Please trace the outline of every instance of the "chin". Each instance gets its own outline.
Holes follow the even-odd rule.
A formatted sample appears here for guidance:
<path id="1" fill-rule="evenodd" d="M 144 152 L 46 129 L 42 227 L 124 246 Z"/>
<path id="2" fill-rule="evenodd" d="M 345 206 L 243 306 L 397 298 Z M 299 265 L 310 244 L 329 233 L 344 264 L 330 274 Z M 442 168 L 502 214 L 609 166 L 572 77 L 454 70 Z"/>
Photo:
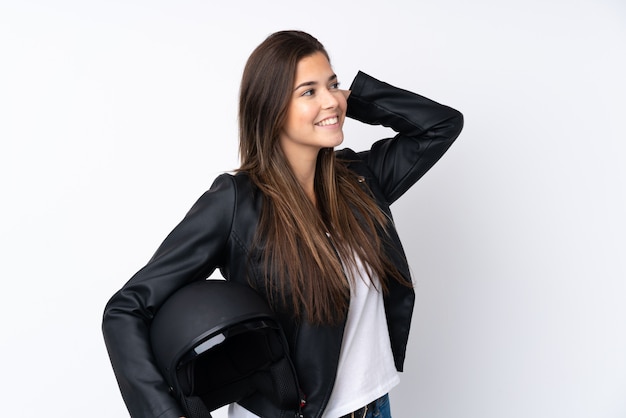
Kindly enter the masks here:
<path id="1" fill-rule="evenodd" d="M 329 145 L 329 147 L 334 147 L 338 146 L 342 144 L 344 139 L 343 133 L 340 134 L 342 135 L 339 135 L 331 141 L 330 141 L 332 145 Z"/>

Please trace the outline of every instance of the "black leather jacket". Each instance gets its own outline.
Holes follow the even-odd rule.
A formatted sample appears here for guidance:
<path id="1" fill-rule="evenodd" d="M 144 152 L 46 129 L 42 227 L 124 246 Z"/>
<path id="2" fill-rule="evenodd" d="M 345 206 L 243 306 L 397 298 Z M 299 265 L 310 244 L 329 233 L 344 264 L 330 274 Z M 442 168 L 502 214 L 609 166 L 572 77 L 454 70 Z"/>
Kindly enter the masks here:
<path id="1" fill-rule="evenodd" d="M 261 208 L 261 197 L 244 172 L 236 175 L 223 174 L 217 178 L 209 190 L 199 199 L 180 223 L 163 242 L 151 260 L 124 285 L 110 300 L 104 312 L 103 331 L 108 351 L 124 399 L 132 417 L 180 417 L 183 413 L 176 401 L 168 392 L 168 387 L 156 366 L 149 343 L 149 327 L 152 317 L 169 295 L 190 281 L 206 279 L 217 267 L 227 280 L 246 281 L 246 268 L 249 252 L 259 250 L 251 248 Z M 378 141 L 367 151 L 357 153 L 348 149 L 338 151 L 338 157 L 350 161 L 349 166 L 360 180 L 368 185 L 381 209 L 391 218 L 389 206 L 414 184 L 444 153 L 460 133 L 463 123 L 463 116 L 457 111 L 410 92 L 392 86 L 359 72 L 352 85 L 348 105 L 347 116 L 365 123 L 390 127 L 398 133 L 395 137 Z M 333 388 L 342 340 L 344 326 L 313 326 L 303 321 L 295 322 L 288 312 L 282 312 L 280 318 L 290 344 L 291 354 L 307 403 L 302 412 L 306 418 L 321 418 Z M 385 297 L 385 307 L 392 349 L 397 369 L 402 371 L 414 301 L 414 291 L 390 279 L 390 291 Z M 392 223 L 387 253 L 407 281 L 411 281 L 408 264 L 395 228 Z M 279 411 L 263 398 L 254 396 L 240 403 L 264 417 L 293 417 L 295 411 Z M 264 285 L 262 279 L 254 277 L 260 287 Z"/>

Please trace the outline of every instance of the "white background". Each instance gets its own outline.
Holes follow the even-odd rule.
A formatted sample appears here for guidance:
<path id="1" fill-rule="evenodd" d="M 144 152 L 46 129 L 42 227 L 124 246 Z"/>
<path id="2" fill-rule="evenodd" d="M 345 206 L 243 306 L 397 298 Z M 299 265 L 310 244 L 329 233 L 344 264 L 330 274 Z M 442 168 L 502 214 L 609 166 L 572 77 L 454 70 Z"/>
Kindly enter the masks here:
<path id="1" fill-rule="evenodd" d="M 449 153 L 393 208 L 417 284 L 417 303 L 403 382 L 391 395 L 395 418 L 553 418 L 614 418 L 626 416 L 626 221 L 624 122 L 626 118 L 626 5 L 622 0 L 518 1 L 479 0 L 310 2 L 276 1 L 58 1 L 0 0 L 0 244 L 1 256 L 0 329 L 0 415 L 8 417 L 127 417 L 99 331 L 104 303 L 151 255 L 161 241 L 218 173 L 237 167 L 236 101 L 242 68 L 251 50 L 274 30 L 297 28 L 311 32 L 325 44 L 345 88 L 358 70 L 462 110 L 467 126 Z M 348 121 L 345 144 L 360 150 L 389 131 Z"/>

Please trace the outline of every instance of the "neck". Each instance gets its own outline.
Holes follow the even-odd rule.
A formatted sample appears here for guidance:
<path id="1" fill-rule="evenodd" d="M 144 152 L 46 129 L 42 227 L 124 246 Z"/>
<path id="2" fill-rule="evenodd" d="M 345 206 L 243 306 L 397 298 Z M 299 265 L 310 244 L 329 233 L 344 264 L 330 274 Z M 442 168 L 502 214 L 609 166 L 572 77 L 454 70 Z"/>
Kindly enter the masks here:
<path id="1" fill-rule="evenodd" d="M 316 153 L 291 155 L 287 152 L 286 155 L 289 165 L 295 176 L 298 182 L 303 189 L 306 195 L 313 203 L 315 206 L 316 202 L 314 187 L 317 159 L 317 151 Z"/>
<path id="2" fill-rule="evenodd" d="M 297 169 L 292 166 L 293 171 L 296 178 L 298 182 L 303 189 L 306 195 L 313 203 L 315 206 L 316 202 L 314 187 L 315 173 L 315 164 L 305 169 Z"/>

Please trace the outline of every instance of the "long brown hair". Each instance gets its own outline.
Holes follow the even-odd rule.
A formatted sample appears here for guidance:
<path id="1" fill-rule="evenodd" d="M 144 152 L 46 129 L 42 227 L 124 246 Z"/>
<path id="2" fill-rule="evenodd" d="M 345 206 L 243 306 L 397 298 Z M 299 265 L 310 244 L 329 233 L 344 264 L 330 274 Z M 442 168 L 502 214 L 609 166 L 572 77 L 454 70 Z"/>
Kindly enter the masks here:
<path id="1" fill-rule="evenodd" d="M 266 288 L 272 301 L 292 305 L 296 318 L 304 317 L 313 324 L 334 324 L 343 319 L 349 303 L 349 281 L 354 280 L 351 272 L 357 267 L 356 256 L 360 259 L 366 275 L 373 281 L 376 276 L 384 292 L 388 277 L 409 285 L 385 255 L 379 232 L 385 237 L 387 219 L 368 192 L 360 186 L 357 175 L 336 159 L 334 151 L 330 148 L 320 150 L 317 160 L 314 185 L 317 208 L 309 199 L 295 177 L 279 144 L 279 139 L 291 97 L 298 62 L 303 58 L 318 52 L 328 55 L 322 44 L 309 34 L 298 31 L 282 31 L 271 35 L 253 51 L 245 67 L 242 79 L 239 104 L 240 166 L 239 171 L 246 172 L 263 194 L 263 207 L 256 235 L 256 243 L 263 247 L 263 262 Z"/>

